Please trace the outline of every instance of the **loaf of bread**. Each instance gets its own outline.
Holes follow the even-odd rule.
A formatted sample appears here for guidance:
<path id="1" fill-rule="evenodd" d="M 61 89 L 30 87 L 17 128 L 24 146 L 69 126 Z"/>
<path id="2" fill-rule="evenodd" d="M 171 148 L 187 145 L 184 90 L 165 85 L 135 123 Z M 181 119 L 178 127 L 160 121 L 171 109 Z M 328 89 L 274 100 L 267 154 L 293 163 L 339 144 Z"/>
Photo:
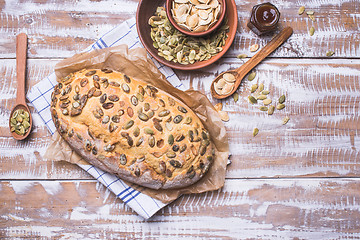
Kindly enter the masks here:
<path id="1" fill-rule="evenodd" d="M 208 132 L 193 111 L 183 103 L 169 94 L 157 88 L 142 81 L 136 80 L 124 74 L 107 69 L 85 69 L 71 74 L 64 78 L 56 85 L 52 94 L 51 112 L 53 120 L 58 131 L 71 147 L 76 152 L 91 164 L 103 170 L 114 174 L 123 179 L 139 185 L 155 189 L 167 189 L 184 187 L 195 183 L 206 173 L 214 158 L 214 149 Z"/>

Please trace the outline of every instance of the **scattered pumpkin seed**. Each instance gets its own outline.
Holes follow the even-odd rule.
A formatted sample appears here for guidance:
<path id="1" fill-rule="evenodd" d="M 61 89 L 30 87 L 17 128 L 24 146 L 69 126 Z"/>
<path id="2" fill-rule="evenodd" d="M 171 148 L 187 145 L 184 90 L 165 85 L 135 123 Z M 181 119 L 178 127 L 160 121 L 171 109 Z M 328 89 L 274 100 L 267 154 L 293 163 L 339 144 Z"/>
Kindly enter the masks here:
<path id="1" fill-rule="evenodd" d="M 274 105 L 270 105 L 268 108 L 268 115 L 272 115 L 273 114 L 275 110 L 275 106 Z"/>
<path id="2" fill-rule="evenodd" d="M 305 9 L 305 7 L 303 6 L 301 6 L 298 11 L 298 14 L 301 15 L 304 13 Z"/>
<path id="3" fill-rule="evenodd" d="M 264 100 L 268 97 L 267 96 L 262 94 L 258 96 L 257 99 L 258 100 Z"/>
<path id="4" fill-rule="evenodd" d="M 267 95 L 271 92 L 267 90 L 264 90 L 260 92 L 262 93 L 261 94 L 263 95 Z"/>
<path id="5" fill-rule="evenodd" d="M 272 103 L 272 100 L 268 98 L 263 101 L 264 105 L 266 105 L 266 106 Z"/>
<path id="6" fill-rule="evenodd" d="M 286 107 L 285 106 L 284 104 L 278 104 L 276 107 L 277 110 L 280 110 Z"/>
<path id="7" fill-rule="evenodd" d="M 259 133 L 259 129 L 258 128 L 254 128 L 253 131 L 253 137 L 254 137 Z"/>
<path id="8" fill-rule="evenodd" d="M 309 35 L 312 36 L 314 35 L 315 30 L 316 29 L 312 26 L 309 31 Z"/>
<path id="9" fill-rule="evenodd" d="M 236 91 L 233 95 L 234 102 L 236 103 L 237 102 L 239 98 L 239 95 Z"/>
<path id="10" fill-rule="evenodd" d="M 284 95 L 280 96 L 280 97 L 278 101 L 280 104 L 284 103 L 286 98 L 285 95 Z"/>
<path id="11" fill-rule="evenodd" d="M 285 125 L 290 119 L 287 115 L 283 120 L 282 124 Z"/>
<path id="12" fill-rule="evenodd" d="M 256 73 L 257 72 L 253 71 L 248 75 L 248 80 L 250 81 L 254 80 L 255 76 L 256 78 Z"/>
<path id="13" fill-rule="evenodd" d="M 260 106 L 259 109 L 262 111 L 268 111 L 268 107 L 264 106 Z"/>
<path id="14" fill-rule="evenodd" d="M 249 102 L 252 104 L 256 104 L 257 103 L 257 99 L 254 97 L 250 95 L 248 98 Z"/>
<path id="15" fill-rule="evenodd" d="M 264 84 L 262 82 L 259 86 L 259 90 L 260 92 L 264 90 Z"/>
<path id="16" fill-rule="evenodd" d="M 328 51 L 326 54 L 327 57 L 329 57 L 333 56 L 335 52 L 333 51 Z"/>
<path id="17" fill-rule="evenodd" d="M 240 54 L 238 55 L 237 56 L 238 59 L 243 59 L 249 57 L 245 54 Z"/>
<path id="18" fill-rule="evenodd" d="M 251 93 L 253 93 L 257 90 L 258 86 L 257 84 L 253 84 L 251 87 Z"/>

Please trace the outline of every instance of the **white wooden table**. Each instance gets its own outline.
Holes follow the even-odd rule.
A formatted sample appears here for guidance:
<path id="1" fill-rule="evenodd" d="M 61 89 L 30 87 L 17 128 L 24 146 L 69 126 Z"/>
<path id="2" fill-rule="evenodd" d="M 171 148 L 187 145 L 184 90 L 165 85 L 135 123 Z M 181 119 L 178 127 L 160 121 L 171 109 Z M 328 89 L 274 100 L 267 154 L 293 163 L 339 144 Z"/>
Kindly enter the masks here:
<path id="1" fill-rule="evenodd" d="M 360 5 L 360 1 L 350 0 L 298 1 L 292 0 L 273 1 L 281 12 L 281 26 L 293 26 L 294 34 L 286 43 L 256 68 L 257 78 L 252 82 L 244 81 L 239 88 L 239 101 L 235 103 L 232 98 L 221 101 L 231 120 L 224 125 L 228 129 L 232 164 L 228 167 L 225 186 L 218 191 L 195 195 L 183 195 L 146 222 L 102 185 L 78 167 L 64 162 L 55 162 L 42 158 L 50 141 L 50 135 L 38 114 L 31 107 L 34 120 L 34 129 L 27 141 L 17 142 L 11 137 L 8 127 L 9 114 L 15 103 L 16 89 L 15 38 L 18 33 L 26 32 L 29 37 L 27 80 L 28 89 L 52 72 L 56 63 L 83 50 L 103 34 L 136 14 L 138 0 L 61 1 L 3 0 L 0 4 L 0 210 L 0 239 L 20 238 L 37 239 L 180 239 L 360 239 Z M 235 57 L 242 52 L 252 57 L 249 47 L 256 42 L 263 47 L 272 36 L 258 38 L 246 26 L 251 8 L 259 1 L 250 0 L 242 1 L 236 0 L 239 17 L 238 33 L 230 50 L 221 60 L 210 66 L 196 71 L 175 71 L 185 85 L 204 92 L 214 105 L 220 101 L 212 98 L 209 91 L 210 83 L 219 72 L 242 65 L 242 61 Z M 283 94 L 287 95 L 286 108 L 269 117 L 247 102 L 251 84 L 256 82 L 263 83 L 275 98 Z M 303 14 L 298 16 L 298 8 L 302 5 L 315 12 L 315 22 Z M 260 133 L 255 137 L 251 136 L 254 127 L 260 128 Z M 281 125 L 282 119 L 286 116 L 291 117 L 287 125 Z M 308 31 L 312 25 L 316 30 L 314 36 L 309 36 Z M 325 56 L 328 51 L 336 52 L 332 57 Z"/>

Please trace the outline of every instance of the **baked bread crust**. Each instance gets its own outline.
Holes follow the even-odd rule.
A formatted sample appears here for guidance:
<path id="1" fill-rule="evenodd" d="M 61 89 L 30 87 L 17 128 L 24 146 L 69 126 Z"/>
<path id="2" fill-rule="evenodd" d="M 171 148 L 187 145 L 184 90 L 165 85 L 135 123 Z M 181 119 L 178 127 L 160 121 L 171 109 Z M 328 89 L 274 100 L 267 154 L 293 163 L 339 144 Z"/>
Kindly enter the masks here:
<path id="1" fill-rule="evenodd" d="M 106 69 L 84 69 L 67 76 L 56 86 L 52 94 L 51 113 L 53 120 L 58 131 L 71 147 L 76 152 L 91 164 L 103 170 L 114 174 L 123 179 L 139 185 L 155 189 L 168 189 L 188 186 L 198 181 L 207 171 L 214 158 L 213 144 L 210 139 L 210 135 L 194 112 L 179 100 L 149 84 L 129 77 L 121 73 Z"/>

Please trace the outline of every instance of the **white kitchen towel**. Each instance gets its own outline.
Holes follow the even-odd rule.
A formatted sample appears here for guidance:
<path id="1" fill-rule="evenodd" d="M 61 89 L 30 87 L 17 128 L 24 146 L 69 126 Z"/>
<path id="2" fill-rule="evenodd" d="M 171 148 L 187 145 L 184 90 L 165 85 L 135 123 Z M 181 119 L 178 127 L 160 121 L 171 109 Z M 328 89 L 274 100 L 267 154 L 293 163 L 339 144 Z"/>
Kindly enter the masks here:
<path id="1" fill-rule="evenodd" d="M 166 205 L 160 201 L 152 198 L 145 194 L 141 193 L 141 189 L 134 189 L 134 185 L 129 186 L 117 177 L 101 170 L 91 165 L 87 165 L 77 164 L 82 168 L 103 184 L 126 204 L 141 216 L 147 219 L 149 218 Z M 49 130 L 51 134 L 55 134 L 56 128 L 51 117 L 50 110 L 51 94 L 54 87 L 57 83 L 55 73 L 52 73 L 30 89 L 27 94 L 27 98 L 34 107 Z M 139 47 L 143 47 L 139 39 L 136 28 L 136 23 L 135 19 L 129 19 L 105 34 L 97 41 L 86 49 L 85 51 L 90 51 L 123 44 L 127 44 L 129 49 Z M 158 62 L 149 55 L 149 57 L 172 85 L 182 90 L 186 90 L 185 86 L 180 81 L 172 69 Z"/>

